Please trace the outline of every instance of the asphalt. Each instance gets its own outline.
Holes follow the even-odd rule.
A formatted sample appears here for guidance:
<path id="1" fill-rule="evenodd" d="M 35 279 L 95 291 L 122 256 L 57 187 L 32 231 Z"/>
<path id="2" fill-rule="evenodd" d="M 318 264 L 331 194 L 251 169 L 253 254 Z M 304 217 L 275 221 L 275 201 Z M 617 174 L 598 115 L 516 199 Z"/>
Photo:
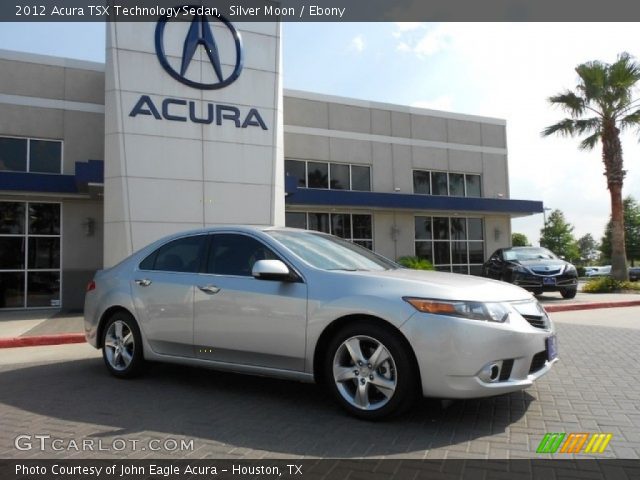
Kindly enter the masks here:
<path id="1" fill-rule="evenodd" d="M 81 312 L 60 312 L 56 310 L 31 310 L 27 311 L 12 311 L 0 312 L 0 348 L 6 348 L 30 346 L 53 345 L 84 342 L 83 319 Z M 574 299 L 564 300 L 559 293 L 552 292 L 537 297 L 549 313 L 556 312 L 631 307 L 640 305 L 640 293 L 591 294 L 579 292 Z"/>

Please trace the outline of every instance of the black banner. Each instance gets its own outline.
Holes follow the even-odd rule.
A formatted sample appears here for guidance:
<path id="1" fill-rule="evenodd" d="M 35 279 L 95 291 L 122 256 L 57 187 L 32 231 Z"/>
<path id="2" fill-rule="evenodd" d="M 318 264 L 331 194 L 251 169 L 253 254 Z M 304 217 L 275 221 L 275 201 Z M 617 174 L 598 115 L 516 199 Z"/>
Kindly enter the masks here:
<path id="1" fill-rule="evenodd" d="M 342 459 L 299 460 L 263 460 L 45 460 L 0 460 L 0 479 L 5 480 L 139 480 L 147 479 L 164 480 L 190 479 L 209 480 L 283 479 L 318 480 L 424 480 L 428 479 L 447 480 L 480 480 L 484 479 L 525 480 L 599 479 L 624 480 L 640 479 L 640 460 L 601 459 L 567 460 L 552 459 L 510 460 L 351 460 Z"/>
<path id="2" fill-rule="evenodd" d="M 434 21 L 640 21 L 640 2 L 625 0 L 563 0 L 559 2 L 554 0 L 353 0 L 198 0 L 72 0 L 3 0 L 0 4 L 0 22 L 55 22 L 156 21 L 159 16 L 167 15 L 177 19 L 189 20 L 193 14 L 222 15 L 232 21 L 262 22 L 266 21 L 301 22 L 361 22 L 395 21 L 399 22 Z"/>

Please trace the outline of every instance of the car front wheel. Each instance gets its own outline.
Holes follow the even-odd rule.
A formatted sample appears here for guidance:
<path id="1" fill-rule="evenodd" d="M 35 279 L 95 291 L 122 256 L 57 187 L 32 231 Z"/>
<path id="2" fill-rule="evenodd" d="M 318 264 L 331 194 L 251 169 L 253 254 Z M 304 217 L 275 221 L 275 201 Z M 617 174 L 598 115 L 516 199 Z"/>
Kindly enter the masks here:
<path id="1" fill-rule="evenodd" d="M 117 377 L 124 378 L 134 377 L 140 373 L 144 363 L 142 351 L 142 344 L 140 331 L 134 318 L 128 312 L 117 312 L 108 320 L 105 326 L 102 342 L 103 359 L 110 373 Z"/>
<path id="2" fill-rule="evenodd" d="M 330 342 L 325 361 L 325 378 L 334 397 L 343 408 L 356 417 L 372 420 L 403 412 L 409 408 L 416 396 L 417 376 L 407 347 L 396 335 L 384 327 L 363 323 L 349 325 L 341 330 Z"/>
<path id="3" fill-rule="evenodd" d="M 570 288 L 568 289 L 562 289 L 560 292 L 563 298 L 566 299 L 571 299 L 575 297 L 577 293 L 577 288 Z"/>

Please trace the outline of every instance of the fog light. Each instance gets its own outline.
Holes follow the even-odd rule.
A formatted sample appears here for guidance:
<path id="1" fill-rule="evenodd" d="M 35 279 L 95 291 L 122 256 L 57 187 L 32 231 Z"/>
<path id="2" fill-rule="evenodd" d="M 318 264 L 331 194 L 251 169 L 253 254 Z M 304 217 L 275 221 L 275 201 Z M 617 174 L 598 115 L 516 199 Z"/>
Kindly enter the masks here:
<path id="1" fill-rule="evenodd" d="M 499 379 L 500 373 L 502 366 L 502 361 L 496 361 L 488 364 L 483 367 L 478 376 L 481 380 L 487 383 L 491 383 L 495 382 Z"/>

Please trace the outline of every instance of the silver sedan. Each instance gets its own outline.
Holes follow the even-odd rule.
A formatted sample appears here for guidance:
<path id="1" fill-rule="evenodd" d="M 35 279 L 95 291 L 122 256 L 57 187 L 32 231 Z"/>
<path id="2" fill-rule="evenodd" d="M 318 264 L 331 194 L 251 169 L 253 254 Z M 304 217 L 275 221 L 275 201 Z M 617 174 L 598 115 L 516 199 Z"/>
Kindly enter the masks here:
<path id="1" fill-rule="evenodd" d="M 142 372 L 145 361 L 165 361 L 325 384 L 340 405 L 352 414 L 370 420 L 406 410 L 418 395 L 452 399 L 497 395 L 527 388 L 557 361 L 556 333 L 550 320 L 536 300 L 526 290 L 504 283 L 466 275 L 408 270 L 368 250 L 338 238 L 317 232 L 271 227 L 220 227 L 182 233 L 157 241 L 109 269 L 98 272 L 88 286 L 85 303 L 85 332 L 88 343 L 102 350 L 106 367 L 116 377 L 130 377 Z"/>

